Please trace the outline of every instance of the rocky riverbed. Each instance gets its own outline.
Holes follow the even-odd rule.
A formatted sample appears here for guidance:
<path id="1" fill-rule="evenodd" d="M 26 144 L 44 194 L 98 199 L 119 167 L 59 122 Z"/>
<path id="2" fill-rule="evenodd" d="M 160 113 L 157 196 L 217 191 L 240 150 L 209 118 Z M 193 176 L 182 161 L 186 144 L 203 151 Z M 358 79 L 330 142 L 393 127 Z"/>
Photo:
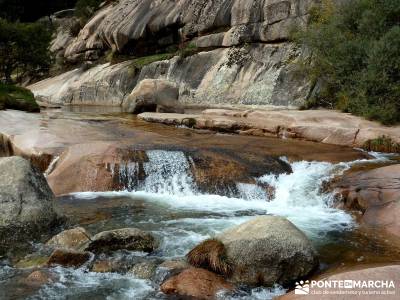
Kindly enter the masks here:
<path id="1" fill-rule="evenodd" d="M 96 299 L 173 299 L 175 294 L 203 299 L 270 299 L 290 291 L 296 280 L 326 277 L 350 271 L 398 264 L 400 260 L 399 235 L 396 211 L 398 188 L 398 159 L 396 155 L 371 153 L 342 146 L 298 140 L 238 135 L 148 123 L 128 114 L 82 107 L 78 110 L 48 109 L 37 115 L 13 111 L 0 111 L 0 130 L 2 137 L 2 156 L 20 155 L 26 158 L 0 158 L 0 166 L 5 165 L 0 184 L 17 183 L 23 188 L 0 190 L 0 208 L 8 213 L 8 222 L 1 222 L 2 232 L 14 232 L 13 236 L 2 234 L 3 246 L 0 268 L 0 297 L 7 299 L 78 299 L 84 296 Z M 10 206 L 6 196 L 15 193 L 24 212 L 36 200 L 35 235 L 20 235 L 15 229 L 22 225 L 32 229 L 32 214 L 19 212 Z M 381 172 L 387 178 L 381 182 L 377 178 Z"/>

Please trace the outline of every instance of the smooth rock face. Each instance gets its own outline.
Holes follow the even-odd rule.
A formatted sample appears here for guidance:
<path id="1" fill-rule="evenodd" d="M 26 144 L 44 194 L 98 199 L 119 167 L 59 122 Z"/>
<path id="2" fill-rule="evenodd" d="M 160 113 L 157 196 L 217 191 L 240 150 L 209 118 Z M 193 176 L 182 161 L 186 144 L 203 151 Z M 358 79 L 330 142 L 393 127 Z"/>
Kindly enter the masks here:
<path id="1" fill-rule="evenodd" d="M 233 42 L 247 42 L 254 41 L 269 42 L 287 39 L 289 35 L 290 26 L 305 24 L 305 17 L 310 7 L 319 1 L 307 0 L 289 0 L 285 1 L 267 0 L 246 1 L 240 0 L 221 0 L 217 1 L 195 0 L 167 1 L 147 0 L 143 1 L 131 0 L 122 0 L 117 3 L 113 3 L 101 9 L 81 31 L 75 40 L 69 46 L 66 52 L 66 59 L 73 59 L 76 55 L 93 50 L 116 49 L 120 51 L 135 49 L 135 41 L 142 41 L 141 47 L 151 49 L 152 46 L 161 47 L 183 40 L 221 28 L 227 28 L 235 32 Z"/>
<path id="2" fill-rule="evenodd" d="M 240 46 L 233 48 L 225 48 L 199 53 L 186 58 L 182 58 L 177 56 L 169 60 L 155 62 L 138 69 L 132 68 L 132 62 L 128 61 L 114 65 L 106 64 L 99 65 L 87 70 L 83 68 L 70 71 L 56 77 L 50 78 L 29 86 L 37 98 L 41 101 L 53 104 L 82 104 L 120 106 L 131 101 L 129 96 L 136 85 L 145 79 L 157 79 L 172 82 L 179 90 L 179 103 L 186 104 L 217 105 L 236 104 L 286 106 L 300 106 L 309 93 L 310 87 L 306 79 L 295 76 L 294 64 L 300 53 L 291 43 L 283 43 L 270 45 L 254 43 L 247 46 Z"/>
<path id="3" fill-rule="evenodd" d="M 229 280 L 236 284 L 245 284 L 253 286 L 265 285 L 266 286 L 271 286 L 276 283 L 283 284 L 287 284 L 307 275 L 318 265 L 318 260 L 316 256 L 316 252 L 307 237 L 297 228 L 293 224 L 283 217 L 271 216 L 261 216 L 253 219 L 241 225 L 231 228 L 220 234 L 216 237 L 226 246 L 226 255 L 232 266 L 232 273 Z"/>
<path id="4" fill-rule="evenodd" d="M 170 112 L 183 113 L 183 109 L 178 101 L 179 91 L 177 87 L 171 82 L 164 80 L 145 79 L 141 81 L 123 103 L 123 107 L 124 111 L 137 114 L 145 111 Z"/>
<path id="5" fill-rule="evenodd" d="M 181 296 L 192 297 L 196 299 L 205 299 L 203 300 L 215 299 L 217 293 L 224 290 L 230 291 L 234 290 L 234 286 L 225 281 L 222 277 L 204 269 L 196 268 L 190 268 L 183 271 L 178 275 L 172 277 L 163 283 L 160 288 L 163 293 L 168 294 L 173 294 Z"/>
<path id="6" fill-rule="evenodd" d="M 130 68 L 131 62 L 127 61 L 116 65 L 104 64 L 93 67 L 89 69 L 85 67 L 78 68 L 55 77 L 43 80 L 28 87 L 30 88 L 38 100 L 47 103 L 61 105 L 94 105 L 121 106 L 123 100 L 132 90 L 136 84 L 134 68 Z"/>
<path id="7" fill-rule="evenodd" d="M 84 228 L 80 227 L 75 228 L 63 231 L 50 239 L 46 244 L 47 245 L 56 248 L 71 250 L 79 250 L 86 244 L 90 241 L 90 235 Z"/>
<path id="8" fill-rule="evenodd" d="M 238 104 L 286 106 L 300 106 L 310 93 L 311 85 L 305 77 L 301 78 L 296 71 L 296 62 L 299 56 L 308 55 L 287 41 L 292 27 L 300 27 L 306 24 L 309 9 L 314 5 L 319 4 L 319 0 L 289 0 L 283 1 L 271 0 L 265 1 L 221 0 L 217 1 L 193 0 L 168 1 L 148 0 L 143 1 L 131 0 L 122 0 L 104 6 L 97 12 L 75 38 L 71 38 L 61 26 L 52 45 L 52 51 L 63 56 L 68 62 L 97 61 L 109 51 L 141 57 L 158 53 L 171 53 L 171 48 L 181 45 L 197 47 L 194 55 L 188 57 L 176 56 L 171 59 L 155 62 L 137 69 L 131 61 L 113 65 L 108 64 L 98 65 L 88 70 L 84 68 L 71 71 L 56 77 L 45 80 L 29 87 L 38 99 L 53 104 L 75 104 L 120 105 L 124 102 L 132 102 L 136 94 L 129 96 L 136 85 L 145 79 L 158 79 L 170 81 L 179 89 L 179 99 L 180 103 L 209 105 Z M 72 18 L 62 21 L 74 24 Z"/>
<path id="9" fill-rule="evenodd" d="M 24 239 L 27 235 L 31 237 L 36 237 L 45 232 L 49 232 L 54 224 L 59 221 L 59 216 L 56 210 L 55 203 L 55 198 L 44 177 L 37 169 L 33 168 L 28 161 L 20 157 L 9 157 L 0 159 L 0 244 L 5 247 L 10 243 Z"/>
<path id="10" fill-rule="evenodd" d="M 367 226 L 376 229 L 382 229 L 400 239 L 400 165 L 394 165 L 382 167 L 367 171 L 350 172 L 332 182 L 330 188 L 341 195 L 338 205 L 341 207 L 352 210 L 360 210 L 363 214 L 362 223 Z"/>
<path id="11" fill-rule="evenodd" d="M 190 118 L 190 126 L 197 129 L 208 129 L 217 131 L 238 133 L 244 135 L 271 136 L 286 138 L 293 138 L 328 144 L 361 148 L 369 141 L 385 136 L 390 137 L 394 143 L 400 143 L 400 126 L 384 126 L 376 122 L 366 120 L 359 117 L 331 110 L 310 110 L 306 111 L 294 110 L 267 110 L 261 109 L 208 109 L 197 115 L 164 114 L 154 113 L 145 113 L 138 115 L 139 118 L 150 122 L 163 123 L 169 125 L 188 125 L 185 121 Z"/>
<path id="12" fill-rule="evenodd" d="M 393 293 L 391 294 L 373 294 L 357 296 L 345 293 L 350 289 L 336 289 L 336 291 L 342 291 L 344 294 L 324 294 L 322 298 L 320 294 L 312 294 L 310 291 L 310 295 L 296 295 L 293 291 L 278 298 L 280 300 L 305 299 L 309 299 L 318 300 L 323 299 L 332 300 L 343 299 L 341 300 L 363 299 L 380 300 L 382 299 L 397 300 L 400 290 L 398 283 L 400 280 L 400 265 L 387 265 L 389 266 L 370 267 L 342 272 L 332 275 L 326 275 L 322 274 L 317 280 L 334 281 L 342 281 L 346 280 L 361 281 L 380 281 L 378 282 L 385 281 L 394 281 L 395 288 L 391 288 L 373 289 L 380 291 L 387 290 Z M 317 289 L 317 292 L 321 292 L 323 289 Z M 368 289 L 360 289 L 363 290 L 370 290 Z"/>
<path id="13" fill-rule="evenodd" d="M 154 237 L 150 234 L 136 228 L 126 228 L 120 229 L 107 231 L 96 234 L 92 239 L 90 243 L 86 248 L 86 251 L 89 251 L 97 253 L 109 252 L 124 249 L 134 251 L 152 252 L 157 247 L 157 243 Z"/>

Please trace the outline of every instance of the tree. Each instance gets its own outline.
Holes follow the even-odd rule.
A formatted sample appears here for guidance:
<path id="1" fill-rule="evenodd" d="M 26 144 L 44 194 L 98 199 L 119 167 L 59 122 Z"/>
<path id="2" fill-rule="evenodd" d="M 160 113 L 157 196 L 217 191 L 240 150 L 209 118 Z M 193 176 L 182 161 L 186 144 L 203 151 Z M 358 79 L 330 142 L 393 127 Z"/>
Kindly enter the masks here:
<path id="1" fill-rule="evenodd" d="M 321 6 L 312 10 L 308 28 L 295 34 L 295 40 L 302 46 L 311 50 L 313 62 L 304 64 L 307 72 L 320 88 L 319 94 L 308 102 L 309 106 L 330 106 L 388 124 L 400 122 L 400 0 L 358 0 L 346 1 L 341 5 L 331 0 L 323 0 Z"/>
<path id="2" fill-rule="evenodd" d="M 6 19 L 10 21 L 33 22 L 44 16 L 48 16 L 54 13 L 54 12 L 70 8 L 74 8 L 75 4 L 77 0 L 42 0 L 38 1 L 28 0 L 0 0 L 0 18 Z"/>
<path id="3" fill-rule="evenodd" d="M 11 23 L 0 18 L 0 79 L 7 83 L 11 83 L 14 75 L 18 81 L 26 75 L 31 74 L 35 75 L 40 72 L 47 71 L 51 63 L 51 58 L 49 50 L 49 44 L 51 40 L 51 33 L 43 24 L 37 23 Z"/>

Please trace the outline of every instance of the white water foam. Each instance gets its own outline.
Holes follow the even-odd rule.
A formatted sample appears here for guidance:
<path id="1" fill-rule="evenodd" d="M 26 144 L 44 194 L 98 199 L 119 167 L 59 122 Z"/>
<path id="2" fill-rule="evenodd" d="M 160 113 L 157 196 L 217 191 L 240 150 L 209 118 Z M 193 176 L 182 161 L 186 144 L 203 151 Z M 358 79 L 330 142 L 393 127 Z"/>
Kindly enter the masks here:
<path id="1" fill-rule="evenodd" d="M 102 273 L 88 272 L 85 268 L 76 269 L 57 267 L 52 269 L 52 274 L 57 278 L 57 282 L 48 284 L 41 288 L 37 294 L 29 299 L 81 299 L 85 295 L 91 299 L 105 299 L 109 300 L 116 299 L 122 300 L 127 299 L 146 299 L 150 293 L 155 292 L 149 281 L 138 279 L 130 275 L 123 275 L 116 273 Z"/>
<path id="2" fill-rule="evenodd" d="M 196 244 L 228 228 L 242 223 L 257 215 L 271 214 L 285 216 L 314 240 L 318 240 L 329 232 L 346 230 L 354 226 L 352 217 L 345 212 L 331 207 L 332 203 L 332 194 L 320 192 L 321 182 L 343 172 L 352 165 L 365 161 L 335 164 L 319 162 L 296 162 L 291 164 L 294 173 L 275 175 L 268 174 L 254 179 L 261 185 L 237 183 L 237 187 L 240 197 L 236 198 L 219 195 L 202 194 L 198 192 L 190 171 L 190 162 L 182 152 L 157 151 L 148 151 L 149 161 L 144 164 L 147 177 L 142 185 L 131 192 L 127 191 L 99 193 L 83 193 L 73 194 L 77 198 L 88 200 L 99 197 L 128 197 L 133 201 L 145 201 L 162 208 L 169 217 L 156 221 L 144 219 L 136 225 L 151 226 L 153 233 L 161 238 L 160 250 L 164 258 L 181 257 Z M 40 291 L 42 296 L 62 295 L 69 296 L 69 290 L 78 289 L 81 296 L 95 291 L 101 293 L 103 288 L 108 289 L 112 286 L 112 294 L 106 299 L 154 299 L 159 298 L 154 287 L 149 282 L 117 274 L 107 274 L 83 273 L 79 270 L 59 269 L 62 276 L 60 281 Z M 269 288 L 257 288 L 234 296 L 220 295 L 219 299 L 240 299 L 244 300 L 257 299 L 271 299 L 286 292 L 280 285 Z M 131 188 L 135 185 L 134 176 L 138 171 L 138 165 L 134 164 L 122 169 L 124 174 L 131 177 L 133 181 L 125 180 Z M 276 192 L 268 202 L 267 192 L 261 186 L 272 186 Z M 184 211 L 195 215 L 192 217 L 179 217 Z"/>
<path id="3" fill-rule="evenodd" d="M 144 191 L 152 193 L 157 193 L 180 196 L 187 195 L 192 195 L 195 193 L 196 189 L 190 169 L 190 165 L 184 153 L 180 151 L 172 151 L 152 150 L 146 152 L 149 161 L 144 163 L 144 167 L 146 175 L 144 186 Z"/>

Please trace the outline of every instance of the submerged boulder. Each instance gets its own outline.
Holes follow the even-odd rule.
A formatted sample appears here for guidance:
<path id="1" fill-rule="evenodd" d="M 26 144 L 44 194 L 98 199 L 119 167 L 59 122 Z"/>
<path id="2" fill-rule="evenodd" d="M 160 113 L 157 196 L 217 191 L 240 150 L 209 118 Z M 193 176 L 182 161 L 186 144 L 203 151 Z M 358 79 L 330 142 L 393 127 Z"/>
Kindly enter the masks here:
<path id="1" fill-rule="evenodd" d="M 198 268 L 190 268 L 181 272 L 180 274 L 170 278 L 161 285 L 161 291 L 166 294 L 173 294 L 186 297 L 193 297 L 196 299 L 205 299 L 203 300 L 215 299 L 218 292 L 224 291 L 230 291 L 234 290 L 234 286 L 226 281 L 222 277 L 204 269 Z"/>
<path id="2" fill-rule="evenodd" d="M 123 108 L 125 111 L 137 114 L 144 112 L 150 112 L 179 113 L 183 113 L 183 109 L 178 100 L 179 96 L 179 89 L 175 84 L 166 80 L 158 79 L 146 79 L 141 81 L 123 103 Z"/>
<path id="3" fill-rule="evenodd" d="M 125 249 L 126 250 L 137 251 L 150 252 L 154 251 L 157 246 L 157 242 L 155 238 L 150 234 L 139 229 L 135 228 L 126 228 L 114 230 L 106 231 L 99 233 L 94 236 L 89 244 L 86 248 L 86 251 L 89 251 L 97 253 L 105 253 L 113 251 Z"/>
<path id="4" fill-rule="evenodd" d="M 46 244 L 51 247 L 72 250 L 79 250 L 85 245 L 90 242 L 90 235 L 84 228 L 80 227 L 75 228 L 63 231 L 50 239 Z"/>
<path id="5" fill-rule="evenodd" d="M 89 252 L 76 251 L 70 250 L 56 249 L 51 255 L 47 263 L 48 266 L 59 265 L 66 267 L 74 267 L 78 268 L 82 266 L 91 260 L 93 256 L 93 254 Z"/>
<path id="6" fill-rule="evenodd" d="M 56 209 L 54 195 L 46 181 L 43 175 L 26 160 L 20 157 L 9 157 L 0 159 L 0 251 L 16 242 L 22 241 L 27 238 L 38 238 L 42 233 L 46 233 L 50 231 L 52 227 L 60 221 L 60 217 Z"/>
<path id="7" fill-rule="evenodd" d="M 244 284 L 252 286 L 270 286 L 276 283 L 283 284 L 288 284 L 309 274 L 318 264 L 316 252 L 308 238 L 288 220 L 282 217 L 274 216 L 262 216 L 227 230 L 219 235 L 211 242 L 201 244 L 188 254 L 188 261 L 222 274 L 235 284 Z"/>

